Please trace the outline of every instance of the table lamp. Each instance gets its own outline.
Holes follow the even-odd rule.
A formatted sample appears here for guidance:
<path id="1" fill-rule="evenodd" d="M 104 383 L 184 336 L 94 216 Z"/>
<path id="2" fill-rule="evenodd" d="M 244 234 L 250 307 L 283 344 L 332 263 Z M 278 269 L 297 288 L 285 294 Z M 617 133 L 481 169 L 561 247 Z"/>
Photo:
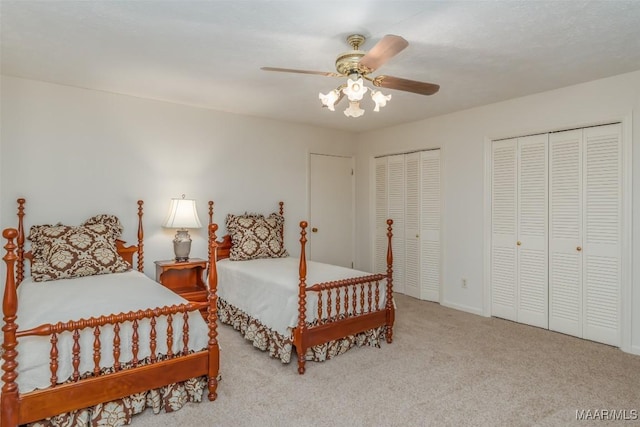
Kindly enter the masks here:
<path id="1" fill-rule="evenodd" d="M 182 195 L 182 198 L 172 198 L 168 214 L 162 226 L 166 228 L 174 228 L 178 229 L 173 242 L 175 258 L 176 262 L 184 262 L 188 261 L 192 241 L 187 229 L 192 228 L 201 228 L 202 226 L 198 217 L 195 200 L 185 199 L 185 195 Z"/>

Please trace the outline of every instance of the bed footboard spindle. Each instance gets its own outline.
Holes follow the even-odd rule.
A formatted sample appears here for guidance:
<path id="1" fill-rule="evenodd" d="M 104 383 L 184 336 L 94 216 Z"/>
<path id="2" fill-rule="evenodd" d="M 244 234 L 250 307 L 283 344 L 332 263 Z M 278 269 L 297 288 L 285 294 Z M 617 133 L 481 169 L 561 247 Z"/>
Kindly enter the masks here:
<path id="1" fill-rule="evenodd" d="M 189 351 L 188 347 L 189 337 L 188 312 L 183 313 L 183 344 L 182 355 L 187 355 Z"/>
<path id="2" fill-rule="evenodd" d="M 387 343 L 392 343 L 393 339 L 393 327 L 395 314 L 393 300 L 393 263 L 392 240 L 393 235 L 392 230 L 393 220 L 388 218 L 386 222 L 388 226 L 387 229 L 388 246 L 387 255 L 387 276 L 386 299 L 386 304 L 387 320 L 386 325 L 387 329 L 386 334 L 386 339 Z"/>
<path id="3" fill-rule="evenodd" d="M 134 319 L 132 323 L 132 330 L 133 328 L 132 337 L 132 362 L 134 367 L 137 367 L 138 365 L 139 338 L 138 327 L 139 327 L 138 320 Z"/>
<path id="4" fill-rule="evenodd" d="M 50 381 L 51 386 L 53 387 L 57 384 L 58 376 L 57 378 L 58 364 L 58 350 L 57 345 L 58 339 L 56 333 L 52 333 L 50 341 L 51 345 L 50 358 L 50 370 L 51 374 Z"/>
<path id="5" fill-rule="evenodd" d="M 174 354 L 173 353 L 173 317 L 171 313 L 169 313 L 167 317 L 167 357 L 172 358 Z"/>
<path id="6" fill-rule="evenodd" d="M 153 364 L 157 361 L 157 357 L 156 352 L 157 344 L 156 337 L 157 339 L 156 324 L 156 314 L 152 312 L 150 322 L 151 327 L 150 334 L 150 360 Z"/>
<path id="7" fill-rule="evenodd" d="M 305 371 L 305 358 L 306 348 L 303 341 L 306 328 L 306 277 L 307 271 L 305 247 L 307 242 L 306 235 L 306 229 L 309 224 L 305 221 L 301 221 L 300 224 L 301 230 L 300 237 L 301 248 L 299 270 L 299 308 L 298 325 L 294 333 L 294 343 L 296 346 L 298 357 L 298 373 L 302 375 Z"/>
<path id="8" fill-rule="evenodd" d="M 99 326 L 95 326 L 94 329 L 94 347 L 93 345 L 94 350 L 93 355 L 94 365 L 94 369 L 93 371 L 94 375 L 98 375 L 100 372 L 101 348 L 100 334 L 101 334 Z"/>
<path id="9" fill-rule="evenodd" d="M 79 343 L 80 333 L 78 329 L 75 329 L 73 333 L 72 359 L 73 374 L 72 377 L 73 381 L 77 381 L 80 377 L 79 367 L 80 363 L 80 345 Z"/>
<path id="10" fill-rule="evenodd" d="M 18 387 L 16 381 L 18 375 L 16 371 L 17 365 L 16 359 L 17 355 L 16 346 L 17 346 L 16 331 L 18 327 L 16 323 L 17 303 L 17 297 L 15 277 L 15 263 L 18 258 L 15 252 L 16 246 L 14 241 L 18 236 L 18 230 L 11 228 L 3 230 L 3 237 L 8 240 L 5 246 L 6 253 L 3 258 L 6 264 L 6 278 L 3 303 L 3 315 L 4 325 L 2 329 L 4 334 L 4 340 L 2 346 L 4 351 L 2 368 L 3 372 L 2 379 L 3 383 L 0 401 L 0 424 L 7 427 L 12 427 L 18 425 Z"/>

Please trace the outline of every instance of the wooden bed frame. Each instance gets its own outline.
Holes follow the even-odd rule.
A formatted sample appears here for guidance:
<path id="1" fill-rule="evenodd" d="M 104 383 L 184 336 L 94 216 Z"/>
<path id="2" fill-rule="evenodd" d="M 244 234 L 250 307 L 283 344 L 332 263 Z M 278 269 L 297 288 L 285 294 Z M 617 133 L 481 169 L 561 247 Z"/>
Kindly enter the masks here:
<path id="1" fill-rule="evenodd" d="M 54 324 L 44 324 L 28 330 L 18 330 L 17 307 L 17 288 L 24 278 L 24 262 L 32 259 L 31 252 L 25 252 L 25 237 L 23 220 L 25 199 L 19 198 L 18 203 L 18 228 L 8 228 L 3 231 L 3 237 L 7 239 L 5 260 L 7 269 L 3 303 L 4 325 L 2 329 L 4 333 L 2 375 L 3 384 L 0 401 L 0 424 L 5 427 L 13 427 L 79 409 L 85 408 L 195 377 L 207 376 L 208 399 L 212 401 L 216 399 L 219 365 L 219 348 L 217 340 L 217 295 L 216 291 L 217 275 L 214 261 L 208 271 L 208 301 L 168 306 Z M 169 354 L 166 360 L 158 360 L 155 353 L 154 325 L 150 339 L 151 363 L 138 366 L 136 359 L 137 333 L 133 338 L 134 359 L 132 368 L 122 370 L 119 360 L 119 338 L 117 332 L 114 338 L 113 355 L 115 362 L 112 373 L 96 374 L 85 379 L 77 378 L 83 373 L 78 371 L 80 351 L 78 340 L 74 337 L 74 381 L 56 384 L 57 361 L 56 334 L 88 328 L 97 329 L 107 324 L 119 328 L 119 324 L 166 315 L 186 316 L 188 312 L 200 316 L 198 309 L 208 308 L 207 320 L 209 338 L 207 348 L 201 351 L 189 353 L 185 342 L 184 350 L 176 354 Z M 52 378 L 50 387 L 21 394 L 16 383 L 19 371 L 16 359 L 21 338 L 34 335 L 52 337 L 50 363 Z M 133 266 L 133 256 L 137 253 L 137 270 L 143 273 L 143 203 L 140 199 L 138 203 L 138 246 L 126 246 L 124 241 L 118 240 L 116 247 L 121 256 Z M 209 253 L 215 253 L 215 233 L 217 226 L 209 225 Z M 98 340 L 91 352 L 98 372 L 101 353 L 101 346 Z M 171 323 L 167 325 L 167 347 L 172 348 L 173 337 Z M 188 332 L 187 324 L 184 333 Z"/>
<path id="2" fill-rule="evenodd" d="M 295 346 L 298 360 L 298 374 L 305 374 L 306 352 L 308 348 L 386 325 L 386 343 L 392 343 L 395 312 L 393 301 L 393 257 L 391 241 L 393 219 L 386 220 L 388 246 L 386 259 L 387 263 L 386 273 L 337 281 L 307 285 L 306 281 L 307 267 L 305 247 L 307 240 L 306 235 L 307 221 L 300 221 L 300 241 L 301 247 L 299 268 L 298 323 L 293 335 L 293 345 Z M 319 299 L 318 318 L 323 314 L 322 299 L 327 301 L 326 307 L 329 319 L 312 326 L 306 321 L 306 300 L 308 292 L 317 292 L 320 298 L 325 292 L 328 297 Z M 232 245 L 231 236 L 227 234 L 216 245 L 217 256 L 211 258 L 211 265 L 215 266 L 217 260 L 229 258 Z M 385 307 L 379 307 L 379 281 L 387 279 Z M 213 225 L 213 201 L 209 201 L 209 225 Z M 284 202 L 279 202 L 279 215 L 284 215 Z M 359 308 L 356 306 L 358 292 L 360 296 Z M 332 302 L 331 295 L 334 291 L 337 298 Z"/>

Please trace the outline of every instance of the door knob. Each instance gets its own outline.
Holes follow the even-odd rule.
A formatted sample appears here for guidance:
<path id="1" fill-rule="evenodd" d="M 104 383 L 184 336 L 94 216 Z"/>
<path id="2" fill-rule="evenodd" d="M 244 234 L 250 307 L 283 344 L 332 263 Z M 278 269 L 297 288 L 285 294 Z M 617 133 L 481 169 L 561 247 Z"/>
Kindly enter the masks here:
<path id="1" fill-rule="evenodd" d="M 419 238 L 419 234 L 416 234 L 416 238 Z"/>
<path id="2" fill-rule="evenodd" d="M 582 247 L 581 246 L 577 246 L 576 250 L 579 252 L 582 251 Z"/>
<path id="3" fill-rule="evenodd" d="M 520 246 L 521 246 L 522 242 L 521 244 L 521 241 L 517 241 L 517 245 Z"/>
<path id="4" fill-rule="evenodd" d="M 314 233 L 315 233 L 319 230 L 315 227 L 314 227 L 310 230 Z"/>

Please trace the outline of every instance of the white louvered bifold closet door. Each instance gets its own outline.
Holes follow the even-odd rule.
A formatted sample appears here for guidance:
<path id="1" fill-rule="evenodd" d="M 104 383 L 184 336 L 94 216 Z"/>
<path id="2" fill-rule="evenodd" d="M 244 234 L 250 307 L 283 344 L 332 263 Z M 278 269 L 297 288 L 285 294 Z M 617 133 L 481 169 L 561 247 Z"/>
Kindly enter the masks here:
<path id="1" fill-rule="evenodd" d="M 550 228 L 549 233 L 549 329 L 576 336 L 582 337 L 582 207 L 582 129 L 553 133 L 549 135 L 550 165 L 549 186 L 550 190 L 549 211 Z"/>
<path id="2" fill-rule="evenodd" d="M 405 294 L 416 298 L 420 298 L 420 276 L 421 264 L 420 235 L 420 212 L 421 208 L 420 191 L 420 152 L 415 152 L 404 156 L 405 160 L 405 180 L 404 184 L 405 192 L 405 203 L 404 207 L 405 215 L 405 276 Z"/>
<path id="3" fill-rule="evenodd" d="M 621 243 L 622 181 L 621 128 L 619 124 L 584 129 L 583 172 L 583 243 L 582 247 L 583 267 L 583 338 L 618 346 L 621 342 L 619 309 L 620 305 L 621 261 Z"/>
<path id="4" fill-rule="evenodd" d="M 375 158 L 375 189 L 376 193 L 375 208 L 375 257 L 374 268 L 376 274 L 385 274 L 387 271 L 387 226 L 386 222 L 388 218 L 388 201 L 387 178 L 387 157 Z"/>
<path id="5" fill-rule="evenodd" d="M 620 345 L 621 234 L 622 172 L 621 140 L 621 125 L 615 124 L 550 134 L 550 298 L 549 329 L 616 346 Z"/>
<path id="6" fill-rule="evenodd" d="M 393 252 L 394 290 L 421 299 L 440 302 L 441 254 L 440 236 L 441 212 L 441 185 L 440 149 L 375 158 L 375 213 L 376 229 L 374 262 L 377 271 L 382 271 L 382 265 L 386 269 L 387 238 L 386 233 L 386 219 L 390 218 L 394 221 L 392 246 Z"/>
<path id="7" fill-rule="evenodd" d="M 436 150 L 424 151 L 420 153 L 420 170 L 421 174 L 420 185 L 420 198 L 421 202 L 420 221 L 420 281 L 421 285 L 420 298 L 424 300 L 440 302 L 440 286 L 441 247 L 440 240 L 441 226 L 440 159 L 440 149 Z"/>
<path id="8" fill-rule="evenodd" d="M 517 321 L 516 301 L 517 265 L 516 249 L 517 231 L 517 139 L 501 140 L 492 143 L 492 210 L 491 214 L 492 224 L 491 273 L 491 309 L 494 316 Z"/>
<path id="9" fill-rule="evenodd" d="M 547 175 L 547 150 L 548 134 L 543 134 L 518 138 L 518 165 L 517 180 L 518 184 L 517 225 L 517 306 L 517 322 L 545 328 L 548 328 L 548 281 L 547 202 L 548 198 Z"/>
<path id="10" fill-rule="evenodd" d="M 392 243 L 394 271 L 393 276 L 393 281 L 394 289 L 401 293 L 405 293 L 405 211 L 404 213 L 405 205 L 404 199 L 405 195 L 405 168 L 404 155 L 396 155 L 387 157 L 388 197 L 388 217 L 393 220 L 393 236 Z"/>

